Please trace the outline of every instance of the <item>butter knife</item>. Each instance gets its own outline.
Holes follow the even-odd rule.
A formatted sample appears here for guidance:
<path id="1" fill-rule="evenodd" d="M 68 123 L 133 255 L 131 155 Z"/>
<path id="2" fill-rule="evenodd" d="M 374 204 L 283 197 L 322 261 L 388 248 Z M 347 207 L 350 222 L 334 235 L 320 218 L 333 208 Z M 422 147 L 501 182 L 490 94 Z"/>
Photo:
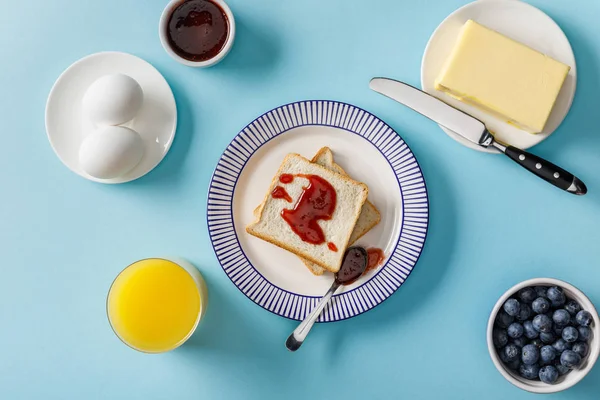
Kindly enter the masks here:
<path id="1" fill-rule="evenodd" d="M 412 86 L 402 82 L 386 78 L 373 78 L 370 82 L 370 88 L 375 91 L 399 102 L 470 141 L 485 148 L 492 146 L 529 171 L 553 185 L 570 193 L 578 195 L 585 195 L 587 191 L 586 185 L 579 179 L 567 171 L 541 158 L 523 150 L 497 140 L 481 121 Z"/>

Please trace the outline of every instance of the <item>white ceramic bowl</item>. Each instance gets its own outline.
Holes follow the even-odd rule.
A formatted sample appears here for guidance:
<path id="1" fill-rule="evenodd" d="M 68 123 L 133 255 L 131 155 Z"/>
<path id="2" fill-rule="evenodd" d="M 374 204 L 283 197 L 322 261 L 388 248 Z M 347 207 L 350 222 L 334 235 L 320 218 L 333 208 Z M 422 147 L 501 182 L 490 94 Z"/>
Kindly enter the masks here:
<path id="1" fill-rule="evenodd" d="M 565 390 L 575 385 L 590 371 L 597 360 L 600 353 L 600 322 L 598 314 L 595 308 L 589 299 L 579 290 L 570 284 L 566 282 L 551 278 L 535 278 L 520 283 L 514 286 L 504 293 L 495 305 L 492 311 L 488 322 L 487 333 L 487 339 L 488 349 L 493 362 L 500 373 L 511 383 L 521 389 L 535 393 L 553 393 Z M 589 344 L 589 353 L 579 369 L 574 370 L 560 377 L 556 383 L 551 385 L 537 380 L 527 380 L 505 366 L 501 360 L 493 343 L 492 333 L 496 316 L 507 299 L 523 288 L 530 286 L 557 286 L 562 288 L 567 298 L 576 300 L 582 307 L 582 309 L 589 311 L 593 317 L 593 321 L 591 328 L 593 332 L 593 336 Z"/>
<path id="2" fill-rule="evenodd" d="M 174 52 L 169 43 L 167 36 L 167 27 L 171 15 L 175 8 L 182 4 L 185 0 L 171 0 L 162 13 L 159 24 L 159 35 L 161 43 L 166 52 L 175 60 L 184 65 L 192 67 L 208 67 L 216 64 L 219 62 L 228 54 L 232 47 L 235 39 L 236 27 L 234 16 L 228 5 L 222 0 L 209 0 L 221 7 L 225 13 L 229 22 L 229 32 L 225 44 L 219 53 L 214 57 L 205 61 L 190 61 L 180 56 Z"/>

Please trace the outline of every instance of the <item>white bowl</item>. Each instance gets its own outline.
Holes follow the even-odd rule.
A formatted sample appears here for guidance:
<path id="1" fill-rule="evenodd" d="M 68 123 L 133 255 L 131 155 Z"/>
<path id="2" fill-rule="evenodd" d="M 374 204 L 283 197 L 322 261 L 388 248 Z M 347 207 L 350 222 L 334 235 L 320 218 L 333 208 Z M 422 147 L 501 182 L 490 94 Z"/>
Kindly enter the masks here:
<path id="1" fill-rule="evenodd" d="M 184 65 L 192 67 L 208 67 L 216 64 L 219 62 L 228 54 L 232 47 L 234 42 L 236 30 L 234 15 L 228 5 L 222 0 L 209 0 L 221 7 L 225 13 L 229 22 L 229 30 L 227 39 L 221 51 L 214 57 L 205 61 L 190 61 L 178 55 L 170 46 L 167 36 L 167 27 L 171 15 L 175 8 L 182 4 L 185 0 L 171 0 L 162 13 L 159 24 L 159 35 L 161 43 L 166 52 L 175 60 Z"/>
<path id="2" fill-rule="evenodd" d="M 551 278 L 535 278 L 520 283 L 514 286 L 504 293 L 495 305 L 492 311 L 488 322 L 487 333 L 487 339 L 488 349 L 493 362 L 500 373 L 511 383 L 521 389 L 534 393 L 553 393 L 565 390 L 573 386 L 583 379 L 592 368 L 597 360 L 600 353 L 600 322 L 598 314 L 595 308 L 589 299 L 579 290 L 570 284 L 566 282 Z M 591 326 L 593 333 L 592 339 L 589 343 L 589 353 L 579 369 L 576 369 L 560 377 L 555 384 L 548 384 L 535 380 L 527 380 L 505 366 L 501 360 L 493 343 L 492 333 L 496 316 L 507 299 L 523 288 L 530 286 L 557 286 L 562 288 L 567 298 L 576 300 L 582 307 L 582 309 L 589 311 L 593 317 L 593 322 Z"/>

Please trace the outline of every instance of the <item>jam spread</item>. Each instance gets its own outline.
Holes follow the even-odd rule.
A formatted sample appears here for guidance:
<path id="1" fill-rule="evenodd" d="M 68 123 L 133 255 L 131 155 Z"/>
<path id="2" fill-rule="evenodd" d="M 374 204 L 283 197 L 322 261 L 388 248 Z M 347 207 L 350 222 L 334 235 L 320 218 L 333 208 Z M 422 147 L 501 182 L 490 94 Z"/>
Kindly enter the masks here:
<path id="1" fill-rule="evenodd" d="M 303 241 L 317 245 L 324 244 L 326 240 L 324 233 L 318 223 L 319 220 L 331 220 L 337 201 L 337 195 L 334 187 L 319 175 L 293 174 L 280 174 L 279 183 L 286 184 L 292 183 L 296 177 L 308 179 L 308 186 L 303 187 L 303 191 L 293 209 L 283 209 L 281 215 L 291 228 Z M 358 278 L 363 272 L 358 273 L 363 255 L 367 265 L 364 271 L 375 269 L 382 264 L 385 258 L 384 252 L 378 248 L 370 248 L 366 250 L 356 247 L 347 250 L 345 262 L 348 277 L 358 274 L 357 276 L 347 280 L 348 284 Z M 283 186 L 278 185 L 273 189 L 271 196 L 276 199 L 283 199 L 290 203 L 292 199 Z M 332 242 L 326 242 L 330 251 L 337 252 L 339 248 Z"/>
<path id="2" fill-rule="evenodd" d="M 294 178 L 294 176 L 290 174 L 283 174 L 279 177 L 279 181 L 284 184 L 290 183 L 293 182 Z"/>
<path id="3" fill-rule="evenodd" d="M 290 203 L 292 202 L 292 198 L 291 197 L 284 188 L 280 186 L 276 186 L 272 192 L 272 197 L 276 199 L 283 199 Z"/>
<path id="4" fill-rule="evenodd" d="M 375 269 L 382 264 L 385 258 L 384 252 L 381 249 L 377 248 L 371 248 L 367 249 L 368 258 L 368 262 L 366 270 L 367 271 Z"/>
<path id="5" fill-rule="evenodd" d="M 221 52 L 227 40 L 229 33 L 229 22 L 225 13 L 220 6 L 210 0 L 185 0 L 175 8 L 170 17 L 167 27 L 167 38 L 170 46 L 175 53 L 185 59 L 196 62 L 209 60 Z"/>
<path id="6" fill-rule="evenodd" d="M 319 220 L 331 220 L 336 206 L 337 196 L 335 189 L 332 185 L 320 176 L 299 174 L 294 176 L 290 174 L 283 174 L 279 177 L 279 181 L 284 184 L 293 182 L 295 176 L 307 179 L 309 184 L 303 188 L 303 191 L 293 209 L 283 209 L 281 213 L 282 218 L 286 221 L 294 232 L 305 242 L 317 245 L 324 244 L 326 240 L 324 233 L 318 223 Z M 275 198 L 285 198 L 278 185 L 271 195 Z M 332 242 L 327 245 L 333 251 L 337 251 L 337 247 Z"/>

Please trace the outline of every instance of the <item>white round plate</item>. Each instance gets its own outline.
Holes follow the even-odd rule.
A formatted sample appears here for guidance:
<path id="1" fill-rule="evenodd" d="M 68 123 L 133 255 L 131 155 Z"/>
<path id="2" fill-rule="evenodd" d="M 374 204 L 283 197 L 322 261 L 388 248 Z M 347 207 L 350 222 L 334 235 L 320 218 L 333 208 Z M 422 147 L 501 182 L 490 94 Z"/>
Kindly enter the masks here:
<path id="1" fill-rule="evenodd" d="M 560 27 L 542 11 L 526 3 L 516 0 L 479 0 L 460 8 L 444 20 L 431 36 L 424 53 L 421 70 L 421 85 L 423 90 L 481 120 L 502 141 L 523 149 L 529 148 L 541 142 L 557 129 L 566 116 L 571 106 L 576 91 L 576 62 L 570 43 Z M 571 67 L 570 71 L 543 132 L 535 135 L 522 131 L 502 120 L 472 106 L 463 103 L 441 92 L 435 90 L 435 80 L 441 71 L 453 48 L 461 28 L 470 19 L 480 23 L 551 57 Z M 492 153 L 498 153 L 494 148 L 485 149 L 470 142 L 451 131 L 442 127 L 445 132 L 454 139 L 471 148 Z"/>
<path id="2" fill-rule="evenodd" d="M 225 272 L 236 286 L 248 297 L 262 307 L 284 317 L 301 320 L 309 313 L 332 283 L 333 275 L 314 276 L 295 255 L 246 233 L 244 228 L 254 220 L 253 210 L 261 203 L 280 164 L 288 153 L 298 153 L 310 159 L 320 148 L 327 146 L 333 150 L 335 160 L 352 177 L 367 184 L 369 188 L 369 199 L 381 212 L 381 222 L 358 241 L 358 245 L 381 248 L 387 257 L 384 265 L 378 269 L 367 273 L 351 286 L 343 288 L 321 315 L 319 321 L 336 321 L 352 317 L 373 308 L 391 295 L 406 279 L 419 258 L 426 236 L 428 224 L 428 197 L 421 170 L 412 152 L 395 131 L 375 116 L 355 106 L 335 101 L 304 101 L 281 106 L 262 115 L 241 131 L 228 146 L 218 163 L 211 181 L 208 197 L 207 216 L 210 238 L 217 257 Z"/>
<path id="3" fill-rule="evenodd" d="M 177 113 L 175 100 L 172 91 L 163 76 L 149 63 L 133 55 L 117 52 L 101 52 L 86 57 L 76 62 L 63 72 L 54 85 L 47 100 L 46 111 L 46 131 L 51 144 L 56 154 L 65 165 L 74 172 L 87 179 L 103 183 L 122 183 L 134 180 L 148 173 L 160 163 L 168 151 L 174 139 L 177 122 Z M 137 131 L 144 141 L 145 153 L 139 164 L 132 170 L 123 176 L 112 179 L 99 179 L 91 176 L 81 169 L 78 159 L 79 148 L 85 136 L 97 128 L 82 115 L 82 98 L 88 87 L 97 79 L 105 75 L 114 73 L 123 73 L 135 79 L 142 87 L 144 98 L 142 107 L 134 119 L 123 125 Z"/>

